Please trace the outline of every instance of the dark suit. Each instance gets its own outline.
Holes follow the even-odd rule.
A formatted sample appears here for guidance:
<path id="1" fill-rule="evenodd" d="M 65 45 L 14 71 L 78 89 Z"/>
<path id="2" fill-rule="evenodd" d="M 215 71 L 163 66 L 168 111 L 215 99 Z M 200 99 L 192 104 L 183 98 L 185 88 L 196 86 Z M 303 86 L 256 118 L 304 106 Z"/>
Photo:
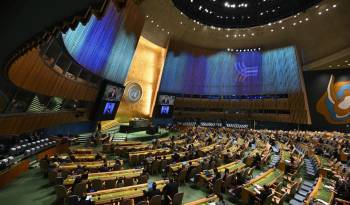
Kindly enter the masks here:
<path id="1" fill-rule="evenodd" d="M 176 182 L 172 182 L 167 184 L 166 184 L 164 188 L 164 190 L 163 188 L 165 194 L 170 196 L 172 199 L 177 192 L 178 194 L 178 184 Z"/>
<path id="2" fill-rule="evenodd" d="M 153 190 L 154 189 L 147 191 L 143 194 L 150 199 L 154 196 L 159 195 L 161 195 L 161 191 L 159 189 Z"/>

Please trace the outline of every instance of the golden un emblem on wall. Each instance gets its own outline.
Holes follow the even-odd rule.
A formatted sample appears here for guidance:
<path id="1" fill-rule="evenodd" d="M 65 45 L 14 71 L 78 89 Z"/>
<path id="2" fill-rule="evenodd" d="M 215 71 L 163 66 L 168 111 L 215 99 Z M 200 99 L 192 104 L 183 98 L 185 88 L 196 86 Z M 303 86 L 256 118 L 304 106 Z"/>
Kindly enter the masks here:
<path id="1" fill-rule="evenodd" d="M 129 83 L 126 87 L 126 92 L 128 101 L 132 103 L 136 103 L 137 102 L 141 99 L 142 95 L 142 89 L 140 85 L 136 83 Z"/>

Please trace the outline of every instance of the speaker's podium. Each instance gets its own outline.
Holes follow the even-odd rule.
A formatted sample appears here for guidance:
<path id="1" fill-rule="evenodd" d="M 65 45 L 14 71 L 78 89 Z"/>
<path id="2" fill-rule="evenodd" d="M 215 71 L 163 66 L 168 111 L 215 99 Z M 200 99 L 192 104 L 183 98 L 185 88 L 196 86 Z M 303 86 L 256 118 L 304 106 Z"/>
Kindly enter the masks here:
<path id="1" fill-rule="evenodd" d="M 118 132 L 125 133 L 130 133 L 142 131 L 148 131 L 149 128 L 151 123 L 150 122 L 148 119 L 138 118 L 134 118 L 129 121 L 129 125 L 121 125 L 120 127 L 120 131 Z"/>

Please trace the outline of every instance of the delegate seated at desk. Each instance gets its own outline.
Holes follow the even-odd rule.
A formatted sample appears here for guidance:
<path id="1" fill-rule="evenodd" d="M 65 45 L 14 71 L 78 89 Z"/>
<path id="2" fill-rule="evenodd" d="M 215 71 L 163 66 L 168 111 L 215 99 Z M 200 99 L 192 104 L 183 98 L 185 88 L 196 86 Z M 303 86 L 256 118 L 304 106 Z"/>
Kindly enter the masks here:
<path id="1" fill-rule="evenodd" d="M 161 192 L 158 188 L 157 190 L 157 185 L 154 181 L 151 187 L 152 188 L 147 191 L 144 191 L 144 196 L 148 198 L 150 200 L 153 196 L 160 195 L 161 195 Z"/>

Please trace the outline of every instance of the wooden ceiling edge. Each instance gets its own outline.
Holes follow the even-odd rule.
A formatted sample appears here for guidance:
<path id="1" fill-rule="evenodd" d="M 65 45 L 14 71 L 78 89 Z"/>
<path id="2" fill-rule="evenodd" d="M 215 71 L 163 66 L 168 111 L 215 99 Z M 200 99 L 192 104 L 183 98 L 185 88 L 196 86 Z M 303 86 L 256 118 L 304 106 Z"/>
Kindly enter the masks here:
<path id="1" fill-rule="evenodd" d="M 333 62 L 345 57 L 350 56 L 350 47 L 346 47 L 348 48 L 343 49 L 332 54 L 319 59 L 307 64 L 303 66 L 303 70 L 305 71 L 316 70 L 324 69 L 325 66 Z"/>

